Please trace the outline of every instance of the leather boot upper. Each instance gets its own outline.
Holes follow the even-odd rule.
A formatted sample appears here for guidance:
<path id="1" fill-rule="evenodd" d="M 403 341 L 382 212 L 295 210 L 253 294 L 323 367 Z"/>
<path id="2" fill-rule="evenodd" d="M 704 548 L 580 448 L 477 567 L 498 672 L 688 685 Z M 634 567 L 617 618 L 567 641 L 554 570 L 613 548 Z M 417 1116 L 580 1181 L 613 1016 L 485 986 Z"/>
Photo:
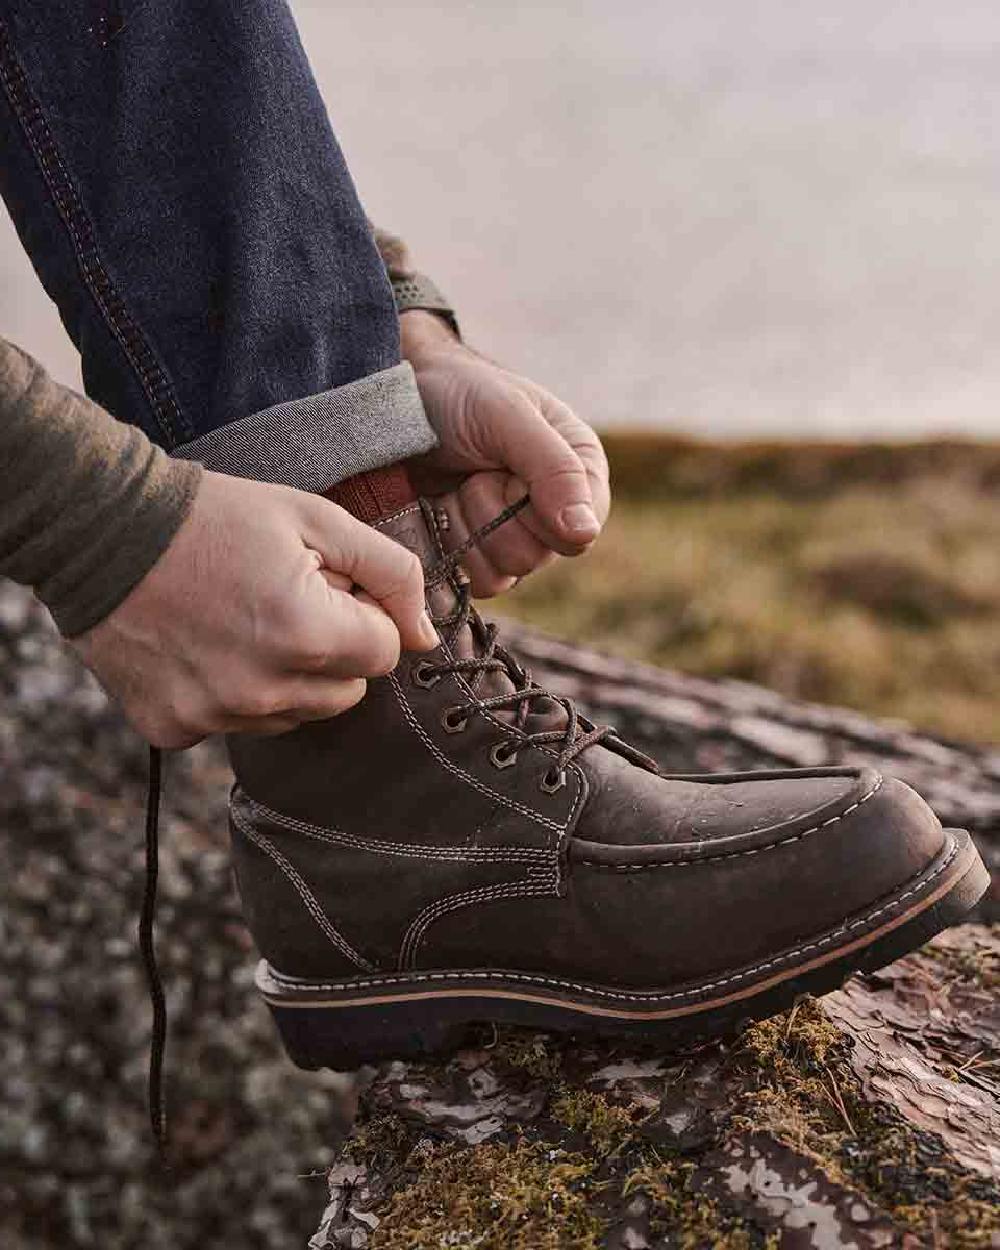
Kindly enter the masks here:
<path id="1" fill-rule="evenodd" d="M 429 574 L 428 606 L 441 625 L 442 646 L 426 655 L 405 655 L 390 676 L 370 682 L 366 698 L 347 713 L 276 738 L 233 737 L 229 746 L 237 778 L 232 815 L 237 871 L 251 928 L 266 960 L 289 976 L 341 978 L 397 969 L 494 968 L 614 986 L 671 986 L 805 947 L 841 925 L 875 923 L 878 900 L 922 872 L 942 847 L 943 835 L 934 815 L 910 789 L 866 769 L 842 768 L 700 777 L 666 777 L 615 736 L 594 742 L 560 766 L 568 724 L 578 744 L 595 727 L 547 695 L 495 706 L 528 680 L 517 665 L 498 660 L 487 672 L 437 670 L 482 655 L 490 637 L 476 621 L 460 621 L 464 593 L 460 578 L 434 579 L 442 558 L 429 509 L 416 505 L 381 524 L 384 530 L 420 555 Z"/>

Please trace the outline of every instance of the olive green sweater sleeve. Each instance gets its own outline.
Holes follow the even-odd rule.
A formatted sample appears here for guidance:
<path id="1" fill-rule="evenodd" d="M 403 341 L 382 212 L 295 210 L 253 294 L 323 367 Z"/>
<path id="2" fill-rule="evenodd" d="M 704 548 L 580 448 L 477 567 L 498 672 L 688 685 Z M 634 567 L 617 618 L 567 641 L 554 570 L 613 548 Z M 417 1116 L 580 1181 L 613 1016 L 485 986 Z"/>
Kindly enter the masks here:
<path id="1" fill-rule="evenodd" d="M 162 554 L 188 513 L 202 470 L 197 463 L 172 459 L 136 428 L 126 425 L 80 395 L 54 382 L 37 362 L 0 337 L 0 574 L 31 586 L 50 611 L 64 636 L 76 636 L 100 621 L 120 603 Z"/>

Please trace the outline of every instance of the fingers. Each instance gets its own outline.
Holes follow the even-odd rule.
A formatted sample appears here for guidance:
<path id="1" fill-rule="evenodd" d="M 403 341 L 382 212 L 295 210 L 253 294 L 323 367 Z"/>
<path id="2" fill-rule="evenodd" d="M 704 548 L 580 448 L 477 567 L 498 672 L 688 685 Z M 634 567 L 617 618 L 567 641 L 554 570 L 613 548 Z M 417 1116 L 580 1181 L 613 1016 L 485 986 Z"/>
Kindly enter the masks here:
<path id="1" fill-rule="evenodd" d="M 303 537 L 319 554 L 329 569 L 350 578 L 352 582 L 363 588 L 395 623 L 404 649 L 424 651 L 438 645 L 437 634 L 425 612 L 423 577 L 419 559 L 402 546 L 328 501 L 312 497 L 307 513 L 307 531 Z"/>
<path id="2" fill-rule="evenodd" d="M 595 485 L 587 464 L 566 436 L 566 430 L 571 427 L 573 436 L 589 447 L 588 428 L 563 405 L 548 396 L 535 401 L 519 390 L 504 391 L 504 419 L 490 421 L 488 429 L 478 431 L 478 442 L 490 444 L 497 461 L 528 485 L 535 522 L 528 525 L 546 545 L 564 555 L 578 555 L 597 537 L 602 523 L 595 506 Z M 607 509 L 603 492 L 599 490 L 599 505 Z M 539 412 L 544 402 L 547 411 Z"/>
<path id="3" fill-rule="evenodd" d="M 273 736 L 290 731 L 302 723 L 329 719 L 349 710 L 362 700 L 366 692 L 366 683 L 362 680 L 341 681 L 317 678 L 308 678 L 287 683 L 282 695 L 288 706 L 266 716 L 229 716 L 220 728 L 220 732 Z"/>
<path id="4" fill-rule="evenodd" d="M 287 639 L 285 653 L 279 661 L 287 672 L 320 675 L 340 679 L 378 677 L 391 672 L 398 664 L 401 647 L 401 636 L 395 624 L 379 604 L 361 591 L 354 592 L 330 585 L 323 578 L 315 592 L 322 601 L 315 608 L 300 614 L 295 635 Z"/>
<path id="5" fill-rule="evenodd" d="M 517 580 L 554 559 L 553 553 L 522 523 L 521 513 L 484 540 L 463 557 L 462 562 L 472 581 L 473 593 L 478 597 L 490 597 L 508 590 Z M 454 549 L 474 530 L 486 524 L 510 503 L 524 495 L 525 484 L 501 472 L 481 472 L 467 479 L 458 490 L 441 501 L 451 520 L 446 536 L 448 549 Z"/>
<path id="6" fill-rule="evenodd" d="M 290 731 L 303 722 L 329 719 L 347 711 L 361 701 L 368 687 L 363 679 L 337 679 L 326 677 L 298 676 L 234 683 L 215 697 L 193 686 L 179 696 L 156 698 L 157 691 L 152 692 L 152 705 L 160 710 L 152 716 L 140 708 L 125 708 L 133 723 L 151 744 L 166 749 L 185 749 L 213 733 L 248 733 L 274 735 Z"/>

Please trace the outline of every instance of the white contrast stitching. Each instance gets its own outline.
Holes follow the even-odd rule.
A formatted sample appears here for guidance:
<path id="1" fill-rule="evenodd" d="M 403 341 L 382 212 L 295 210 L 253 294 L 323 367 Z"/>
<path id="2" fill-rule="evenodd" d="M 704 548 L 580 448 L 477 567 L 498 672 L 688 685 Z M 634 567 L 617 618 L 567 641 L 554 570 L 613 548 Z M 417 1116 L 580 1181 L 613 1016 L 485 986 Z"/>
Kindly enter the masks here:
<path id="1" fill-rule="evenodd" d="M 795 835 L 748 850 L 735 851 L 677 861 L 661 862 L 646 862 L 618 864 L 586 859 L 574 860 L 577 865 L 623 871 L 639 871 L 650 869 L 686 868 L 735 858 L 752 856 L 797 842 L 844 819 L 873 797 L 883 784 L 883 779 L 880 775 L 870 790 L 840 813 Z"/>
<path id="2" fill-rule="evenodd" d="M 895 910 L 907 899 L 927 886 L 946 870 L 959 851 L 958 843 L 953 841 L 952 849 L 940 865 L 929 874 L 915 878 L 911 888 L 870 912 L 820 939 L 785 952 L 776 957 L 724 978 L 702 984 L 693 989 L 662 994 L 648 992 L 628 993 L 539 975 L 511 972 L 464 971 L 415 973 L 408 976 L 386 976 L 340 982 L 291 981 L 270 969 L 275 980 L 292 988 L 324 992 L 348 991 L 392 985 L 411 985 L 419 982 L 493 980 L 534 984 L 565 990 L 574 990 L 597 998 L 646 1003 L 667 1002 L 682 998 L 691 998 L 717 988 L 747 980 L 757 974 L 794 960 L 802 955 L 837 942 L 854 929 L 865 927 L 884 913 Z"/>
<path id="3" fill-rule="evenodd" d="M 295 887 L 308 911 L 332 944 L 344 955 L 366 971 L 374 971 L 375 966 L 356 952 L 334 927 L 306 883 L 291 863 L 262 835 L 256 831 L 236 813 L 231 811 L 231 817 L 236 825 L 258 848 L 266 853 L 285 874 Z"/>
<path id="4" fill-rule="evenodd" d="M 556 872 L 551 871 L 540 873 L 537 868 L 530 870 L 526 880 L 482 887 L 454 894 L 435 901 L 423 909 L 411 923 L 402 941 L 399 958 L 399 965 L 402 970 L 412 965 L 430 925 L 444 914 L 467 905 L 526 895 L 552 895 L 557 882 Z"/>
<path id="5" fill-rule="evenodd" d="M 314 825 L 283 815 L 254 800 L 240 790 L 238 796 L 256 815 L 278 825 L 334 845 L 345 845 L 359 850 L 417 858 L 479 863 L 500 862 L 532 863 L 538 860 L 549 861 L 552 857 L 552 850 L 540 847 L 459 847 L 397 843 L 363 838 L 334 829 Z"/>
<path id="6" fill-rule="evenodd" d="M 378 529 L 393 521 L 397 520 L 407 515 L 420 511 L 419 504 L 412 504 L 389 516 L 381 518 L 372 524 L 372 528 Z"/>

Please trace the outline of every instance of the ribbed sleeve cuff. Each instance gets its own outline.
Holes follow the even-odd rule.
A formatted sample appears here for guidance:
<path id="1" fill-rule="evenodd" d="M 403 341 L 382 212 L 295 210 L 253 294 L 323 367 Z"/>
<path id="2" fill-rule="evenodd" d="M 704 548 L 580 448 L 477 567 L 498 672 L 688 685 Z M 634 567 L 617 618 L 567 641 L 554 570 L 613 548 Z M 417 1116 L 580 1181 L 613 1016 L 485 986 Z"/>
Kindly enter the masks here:
<path id="1" fill-rule="evenodd" d="M 61 633 L 68 638 L 81 634 L 107 617 L 158 562 L 190 511 L 202 473 L 200 465 L 171 461 L 160 449 L 151 447 L 149 460 L 112 500 L 114 522 L 95 534 L 93 542 L 78 549 L 51 580 L 35 589 L 48 608 Z"/>
<path id="2" fill-rule="evenodd" d="M 85 632 L 114 610 L 160 558 L 188 513 L 201 475 L 200 466 L 172 460 L 138 429 L 124 424 L 90 401 L 52 380 L 35 360 L 0 338 L 0 574 L 30 586 L 49 609 L 61 631 L 69 637 Z"/>

